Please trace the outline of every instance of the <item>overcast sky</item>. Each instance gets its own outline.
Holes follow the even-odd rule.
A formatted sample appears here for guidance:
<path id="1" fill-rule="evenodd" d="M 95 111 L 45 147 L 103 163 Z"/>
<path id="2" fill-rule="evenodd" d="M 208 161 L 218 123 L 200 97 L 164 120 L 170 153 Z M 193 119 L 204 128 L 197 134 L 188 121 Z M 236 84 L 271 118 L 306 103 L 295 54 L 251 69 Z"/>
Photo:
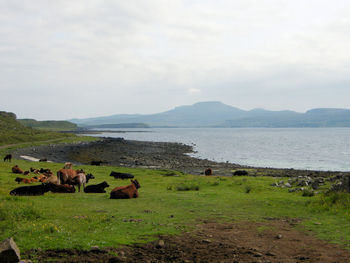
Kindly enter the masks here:
<path id="1" fill-rule="evenodd" d="M 0 0 L 0 110 L 15 112 L 19 118 L 34 118 L 38 120 L 80 118 L 129 113 L 149 114 L 165 111 L 181 105 L 188 105 L 201 101 L 220 101 L 226 104 L 244 109 L 262 108 L 270 110 L 288 109 L 303 112 L 311 108 L 322 107 L 350 108 L 350 0 L 157 0 L 66 0 L 7 0 Z"/>

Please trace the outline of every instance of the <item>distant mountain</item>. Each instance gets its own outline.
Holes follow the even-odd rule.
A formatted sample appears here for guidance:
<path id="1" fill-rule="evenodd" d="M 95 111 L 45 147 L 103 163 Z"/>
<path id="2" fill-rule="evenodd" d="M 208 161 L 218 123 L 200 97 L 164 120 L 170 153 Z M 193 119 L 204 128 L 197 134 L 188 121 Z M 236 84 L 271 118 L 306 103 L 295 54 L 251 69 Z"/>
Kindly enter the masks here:
<path id="1" fill-rule="evenodd" d="M 73 119 L 69 121 L 83 127 L 102 125 L 112 125 L 127 126 L 130 124 L 148 125 L 152 127 L 350 127 L 350 110 L 346 109 L 314 109 L 310 110 L 305 113 L 299 113 L 287 110 L 283 111 L 270 111 L 262 109 L 256 109 L 248 111 L 243 110 L 218 102 L 214 101 L 212 102 L 202 102 L 191 105 L 177 107 L 171 110 L 161 113 L 145 115 L 138 114 L 130 115 L 126 114 L 84 119 Z"/>

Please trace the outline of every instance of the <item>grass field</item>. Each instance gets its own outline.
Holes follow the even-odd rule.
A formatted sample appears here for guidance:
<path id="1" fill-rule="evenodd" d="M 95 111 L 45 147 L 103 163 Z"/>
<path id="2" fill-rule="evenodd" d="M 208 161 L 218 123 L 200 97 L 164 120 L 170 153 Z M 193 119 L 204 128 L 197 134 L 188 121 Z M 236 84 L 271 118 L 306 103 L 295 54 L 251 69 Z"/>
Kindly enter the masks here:
<path id="1" fill-rule="evenodd" d="M 269 177 L 210 177 L 186 175 L 176 172 L 177 176 L 167 176 L 168 170 L 133 169 L 104 166 L 100 167 L 90 166 L 78 166 L 97 177 L 88 183 L 95 184 L 106 180 L 110 186 L 105 194 L 88 194 L 84 193 L 64 194 L 47 193 L 43 196 L 23 197 L 9 196 L 10 190 L 19 186 L 14 180 L 17 175 L 11 173 L 11 167 L 16 164 L 26 171 L 31 167 L 48 168 L 55 172 L 64 165 L 57 163 L 37 163 L 15 160 L 11 163 L 0 163 L 0 240 L 13 236 L 21 250 L 36 248 L 47 249 L 52 248 L 71 248 L 88 249 L 93 246 L 108 247 L 150 241 L 160 234 L 175 234 L 191 229 L 199 220 L 234 221 L 241 220 L 262 221 L 268 218 L 296 218 L 300 220 L 298 227 L 302 230 L 311 230 L 319 237 L 350 249 L 350 201 L 349 194 L 316 195 L 312 197 L 303 197 L 301 193 L 290 193 L 285 189 L 269 186 L 276 178 Z M 109 200 L 109 193 L 112 188 L 130 183 L 108 176 L 112 170 L 134 174 L 141 185 L 139 198 L 127 200 Z"/>

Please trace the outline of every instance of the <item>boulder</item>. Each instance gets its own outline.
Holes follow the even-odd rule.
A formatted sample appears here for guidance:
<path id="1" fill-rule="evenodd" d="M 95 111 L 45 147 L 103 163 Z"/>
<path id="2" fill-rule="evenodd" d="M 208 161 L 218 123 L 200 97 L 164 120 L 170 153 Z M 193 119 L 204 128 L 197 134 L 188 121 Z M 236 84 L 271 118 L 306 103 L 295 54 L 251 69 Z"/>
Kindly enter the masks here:
<path id="1" fill-rule="evenodd" d="M 4 240 L 0 243 L 0 262 L 5 263 L 16 263 L 20 261 L 20 252 L 17 246 L 12 237 Z"/>

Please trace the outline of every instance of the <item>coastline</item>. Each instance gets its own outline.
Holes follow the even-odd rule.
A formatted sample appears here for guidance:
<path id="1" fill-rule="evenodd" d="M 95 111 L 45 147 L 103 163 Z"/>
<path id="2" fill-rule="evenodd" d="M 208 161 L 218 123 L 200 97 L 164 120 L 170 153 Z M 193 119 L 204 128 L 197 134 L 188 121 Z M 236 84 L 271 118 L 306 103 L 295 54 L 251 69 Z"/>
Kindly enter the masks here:
<path id="1" fill-rule="evenodd" d="M 187 155 L 194 152 L 192 146 L 179 143 L 126 140 L 122 138 L 107 138 L 109 137 L 92 142 L 86 142 L 75 144 L 52 144 L 45 146 L 38 146 L 19 149 L 13 153 L 16 158 L 21 158 L 20 155 L 25 155 L 40 159 L 45 158 L 54 162 L 63 163 L 68 161 L 78 165 L 84 164 L 88 165 L 93 161 L 103 161 L 102 165 L 126 167 L 137 168 L 164 169 L 175 170 L 196 175 L 203 175 L 206 168 L 212 168 L 213 175 L 224 176 L 232 176 L 234 171 L 239 170 L 244 170 L 248 171 L 248 175 L 255 176 L 264 176 L 287 177 L 298 176 L 327 177 L 342 174 L 350 174 L 349 172 L 304 170 L 262 167 L 253 167 L 225 162 L 217 162 L 205 159 L 199 159 Z"/>

